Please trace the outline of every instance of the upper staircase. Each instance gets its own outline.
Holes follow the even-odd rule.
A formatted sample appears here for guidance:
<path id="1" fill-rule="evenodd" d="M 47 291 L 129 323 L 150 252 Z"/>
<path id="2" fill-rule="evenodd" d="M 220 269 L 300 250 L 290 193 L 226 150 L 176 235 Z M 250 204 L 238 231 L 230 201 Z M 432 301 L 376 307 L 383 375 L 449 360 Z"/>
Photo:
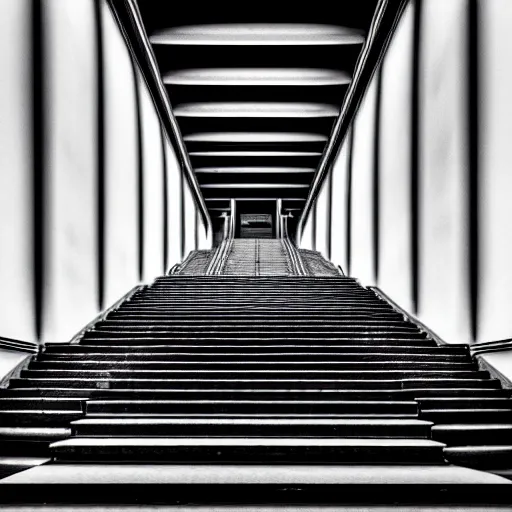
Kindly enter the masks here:
<path id="1" fill-rule="evenodd" d="M 0 481 L 0 501 L 23 503 L 89 503 L 198 504 L 231 503 L 241 505 L 287 503 L 347 504 L 430 503 L 503 504 L 510 500 L 508 480 L 473 468 L 497 472 L 510 468 L 512 417 L 510 394 L 472 359 L 467 346 L 441 346 L 386 302 L 353 279 L 341 276 L 190 276 L 178 274 L 158 278 L 151 286 L 143 287 L 73 344 L 49 344 L 0 394 L 1 449 L 6 456 L 47 456 L 46 463 Z M 117 484 L 101 488 L 106 491 L 100 500 L 94 492 L 104 483 Z M 88 492 L 76 492 L 77 485 L 88 484 Z"/>

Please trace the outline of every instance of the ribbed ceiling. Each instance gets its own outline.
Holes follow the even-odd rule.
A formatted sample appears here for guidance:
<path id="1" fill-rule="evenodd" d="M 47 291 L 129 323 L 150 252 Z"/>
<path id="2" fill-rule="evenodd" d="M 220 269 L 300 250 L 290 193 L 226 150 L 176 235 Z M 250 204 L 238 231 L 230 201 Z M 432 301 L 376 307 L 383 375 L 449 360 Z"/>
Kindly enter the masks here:
<path id="1" fill-rule="evenodd" d="M 283 208 L 301 212 L 311 181 L 344 98 L 375 9 L 376 0 L 364 0 L 322 5 L 294 5 L 287 14 L 258 8 L 254 13 L 248 8 L 226 8 L 216 5 L 206 9 L 193 5 L 173 9 L 170 2 L 140 2 L 141 13 L 194 169 L 212 217 L 216 217 L 229 206 L 229 200 L 265 201 L 283 198 Z"/>

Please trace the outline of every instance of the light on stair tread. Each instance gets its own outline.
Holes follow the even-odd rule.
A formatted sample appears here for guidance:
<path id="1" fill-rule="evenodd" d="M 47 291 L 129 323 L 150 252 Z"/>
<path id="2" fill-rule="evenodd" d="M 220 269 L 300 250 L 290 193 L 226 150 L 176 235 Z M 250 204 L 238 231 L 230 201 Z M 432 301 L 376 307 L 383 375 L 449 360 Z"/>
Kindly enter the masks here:
<path id="1" fill-rule="evenodd" d="M 330 104 L 298 102 L 199 102 L 197 103 L 186 103 L 178 104 L 174 109 L 174 113 L 176 117 L 200 117 L 225 118 L 314 118 L 335 117 L 339 115 L 340 109 L 338 106 Z"/>
<path id="2" fill-rule="evenodd" d="M 212 142 L 235 143 L 274 143 L 315 142 L 326 142 L 328 137 L 325 135 L 314 133 L 290 132 L 200 132 L 186 135 L 182 138 L 187 142 Z"/>
<path id="3" fill-rule="evenodd" d="M 322 152 L 308 151 L 197 151 L 189 153 L 191 157 L 289 157 L 312 156 L 321 156 Z M 286 198 L 288 201 L 293 199 Z"/>
<path id="4" fill-rule="evenodd" d="M 432 430 L 456 430 L 491 430 L 512 429 L 512 423 L 463 423 L 459 424 L 445 424 L 433 425 Z"/>
<path id="5" fill-rule="evenodd" d="M 197 437 L 186 438 L 156 437 L 115 438 L 111 437 L 104 438 L 90 437 L 75 437 L 52 443 L 51 449 L 63 447 L 80 446 L 88 447 L 93 446 L 166 446 L 172 447 L 187 446 L 294 446 L 309 446 L 342 447 L 364 446 L 373 447 L 413 447 L 417 446 L 426 447 L 444 447 L 445 443 L 424 439 L 409 439 L 401 438 L 391 439 L 381 438 L 377 439 L 365 438 L 273 438 L 269 437 L 223 438 L 219 437 L 211 438 L 207 437 L 203 438 Z"/>
<path id="6" fill-rule="evenodd" d="M 283 183 L 217 183 L 215 184 L 206 184 L 200 185 L 201 188 L 208 189 L 282 189 L 291 189 L 289 188 L 298 189 L 308 189 L 310 184 Z"/>
<path id="7" fill-rule="evenodd" d="M 191 465 L 181 464 L 177 465 L 167 464 L 144 465 L 144 472 L 138 464 L 78 464 L 74 463 L 42 466 L 9 477 L 0 481 L 0 486 L 12 483 L 49 484 L 89 483 L 110 484 L 219 484 L 333 484 L 340 485 L 340 493 L 343 493 L 343 485 L 358 484 L 387 484 L 391 485 L 418 484 L 499 484 L 510 485 L 512 482 L 493 474 L 451 465 L 366 465 L 362 464 L 352 465 L 238 465 Z"/>
<path id="8" fill-rule="evenodd" d="M 222 167 L 200 167 L 195 169 L 195 174 L 274 174 L 314 174 L 316 168 L 292 167 Z M 229 207 L 221 210 L 229 211 Z M 298 211 L 298 208 L 293 209 Z"/>
<path id="9" fill-rule="evenodd" d="M 348 72 L 333 69 L 313 68 L 198 68 L 196 69 L 183 69 L 164 73 L 163 80 L 165 84 L 174 85 L 188 85 L 209 86 L 213 85 L 232 86 L 245 86 L 249 85 L 260 86 L 338 86 L 350 83 L 351 78 Z"/>
<path id="10" fill-rule="evenodd" d="M 252 23 L 234 24 L 215 24 L 179 26 L 160 30 L 151 35 L 150 40 L 152 44 L 167 45 L 276 45 L 337 45 L 360 44 L 364 43 L 364 31 L 336 25 L 277 23 Z"/>
<path id="11" fill-rule="evenodd" d="M 67 428 L 49 427 L 44 428 L 38 427 L 0 427 L 0 436 L 13 436 L 42 437 L 49 436 L 47 437 L 60 436 L 58 435 L 65 436 L 70 435 L 71 429 Z"/>
<path id="12" fill-rule="evenodd" d="M 155 424 L 161 425 L 178 424 L 186 425 L 190 424 L 201 425 L 209 425 L 213 424 L 220 425 L 297 425 L 301 426 L 314 425 L 324 425 L 328 426 L 345 425 L 383 425 L 406 426 L 433 425 L 432 422 L 423 420 L 406 418 L 402 419 L 387 418 L 377 419 L 372 418 L 368 419 L 362 418 L 333 419 L 313 418 L 308 419 L 292 418 L 283 419 L 275 418 L 234 418 L 230 419 L 214 418 L 209 419 L 201 418 L 151 418 L 147 417 L 143 418 L 134 418 L 124 417 L 120 415 L 120 417 L 104 418 L 85 418 L 71 422 L 75 425 L 100 424 L 107 425 L 118 423 L 140 425 L 146 424 L 150 425 Z"/>

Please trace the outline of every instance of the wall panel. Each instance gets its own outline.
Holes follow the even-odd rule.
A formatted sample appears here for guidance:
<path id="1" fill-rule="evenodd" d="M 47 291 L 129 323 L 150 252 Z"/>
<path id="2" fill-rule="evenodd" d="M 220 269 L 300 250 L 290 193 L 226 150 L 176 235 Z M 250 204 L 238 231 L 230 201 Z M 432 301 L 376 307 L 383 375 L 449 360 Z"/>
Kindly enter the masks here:
<path id="1" fill-rule="evenodd" d="M 196 206 L 187 180 L 184 179 L 184 233 L 185 244 L 184 245 L 185 249 L 183 258 L 187 258 L 191 251 L 196 250 Z"/>
<path id="2" fill-rule="evenodd" d="M 423 322 L 448 341 L 454 343 L 470 342 L 469 315 L 468 265 L 467 156 L 467 38 L 467 0 L 429 0 L 423 3 L 420 72 L 420 175 L 419 184 L 420 218 L 419 314 Z"/>
<path id="3" fill-rule="evenodd" d="M 104 58 L 105 180 L 105 305 L 110 305 L 116 301 L 138 282 L 137 174 L 138 170 L 137 138 L 135 85 L 131 58 L 121 33 L 105 0 L 102 7 Z"/>
<path id="4" fill-rule="evenodd" d="M 311 208 L 307 221 L 304 226 L 304 227 L 299 246 L 304 249 L 313 250 L 315 246 L 315 241 L 313 238 L 314 234 L 315 212 L 316 206 L 315 202 Z"/>
<path id="5" fill-rule="evenodd" d="M 168 176 L 167 181 L 168 224 L 168 246 L 169 262 L 171 267 L 175 264 L 182 261 L 181 251 L 183 234 L 182 231 L 182 216 L 181 193 L 180 191 L 182 178 L 180 166 L 175 152 L 170 142 L 166 141 L 166 155 Z"/>
<path id="6" fill-rule="evenodd" d="M 45 64 L 47 100 L 46 107 L 46 132 L 48 161 L 46 183 L 46 271 L 44 341 L 59 342 L 68 341 L 80 328 L 88 323 L 99 312 L 98 276 L 97 204 L 98 200 L 97 171 L 97 81 L 96 47 L 97 37 L 93 3 L 89 0 L 43 0 L 43 6 L 46 59 Z"/>
<path id="7" fill-rule="evenodd" d="M 163 161 L 160 120 L 149 92 L 140 74 L 138 74 L 139 82 L 143 147 L 143 259 L 144 263 L 143 270 L 143 280 L 148 283 L 164 272 L 164 239 L 163 235 L 164 223 L 164 215 L 163 200 L 164 194 Z"/>
<path id="8" fill-rule="evenodd" d="M 31 130 L 32 117 L 31 38 L 31 0 L 1 0 L 0 5 L 0 55 L 3 71 L 0 87 L 0 248 L 0 321 L 0 336 L 28 341 L 36 341 L 34 293 L 32 200 L 33 160 Z"/>
<path id="9" fill-rule="evenodd" d="M 350 272 L 352 276 L 357 276 L 364 285 L 375 285 L 374 264 L 374 230 L 373 207 L 374 165 L 374 142 L 377 83 L 375 75 L 360 106 L 354 124 L 354 134 L 352 167 L 351 250 Z"/>
<path id="10" fill-rule="evenodd" d="M 331 213 L 332 217 L 331 222 L 331 260 L 342 267 L 343 271 L 347 273 L 347 266 L 348 262 L 347 255 L 347 200 L 348 188 L 347 188 L 349 157 L 349 148 L 350 134 L 347 135 L 335 160 L 331 170 L 332 174 L 332 204 Z"/>
<path id="11" fill-rule="evenodd" d="M 481 88 L 480 163 L 480 216 L 479 223 L 480 277 L 479 318 L 478 341 L 484 342 L 512 337 L 512 268 L 510 262 L 512 251 L 512 234 L 510 221 L 512 217 L 512 175 L 510 163 L 512 104 L 510 93 L 512 89 L 512 71 L 510 64 L 512 57 L 512 3 L 507 0 L 486 0 L 480 3 L 481 22 L 480 31 L 481 50 L 480 55 L 481 68 L 480 81 Z"/>
<path id="12" fill-rule="evenodd" d="M 411 132 L 413 33 L 413 5 L 411 2 L 405 11 L 385 57 L 382 70 L 379 159 L 379 180 L 378 184 L 379 202 L 378 220 L 379 224 L 379 275 L 378 284 L 391 298 L 405 309 L 411 311 L 413 306 L 412 295 L 411 214 Z"/>
<path id="13" fill-rule="evenodd" d="M 317 211 L 316 215 L 315 244 L 315 250 L 321 253 L 325 259 L 329 259 L 329 240 L 330 236 L 329 223 L 330 212 L 329 209 L 330 197 L 329 199 L 331 182 L 327 178 L 324 182 L 316 204 Z"/>

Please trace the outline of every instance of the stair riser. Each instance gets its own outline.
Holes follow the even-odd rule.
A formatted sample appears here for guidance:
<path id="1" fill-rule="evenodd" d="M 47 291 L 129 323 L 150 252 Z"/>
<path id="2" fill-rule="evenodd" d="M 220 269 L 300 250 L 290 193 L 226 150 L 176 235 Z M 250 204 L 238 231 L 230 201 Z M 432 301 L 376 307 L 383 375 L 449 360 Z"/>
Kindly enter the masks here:
<path id="1" fill-rule="evenodd" d="M 346 402 L 342 404 L 319 402 L 315 403 L 301 402 L 286 402 L 276 403 L 254 402 L 250 403 L 236 402 L 218 402 L 188 403 L 184 401 L 175 403 L 141 402 L 103 402 L 89 401 L 86 408 L 87 414 L 214 414 L 308 414 L 349 415 L 417 415 L 417 403 L 402 402 L 385 403 Z"/>
<path id="2" fill-rule="evenodd" d="M 420 413 L 420 419 L 433 422 L 437 424 L 464 423 L 512 423 L 512 411 L 506 411 L 498 412 L 491 410 L 482 409 L 477 411 L 469 411 L 462 409 L 454 412 L 443 411 L 441 412 L 435 412 L 429 411 Z"/>
<path id="3" fill-rule="evenodd" d="M 90 388 L 105 389 L 136 389 L 140 390 L 163 389 L 200 389 L 206 387 L 213 389 L 223 389 L 236 387 L 238 389 L 281 389 L 285 386 L 292 389 L 302 389 L 359 390 L 390 389 L 400 390 L 408 385 L 407 381 L 393 380 L 374 380 L 306 379 L 298 379 L 294 380 L 286 379 L 218 379 L 214 380 L 205 378 L 195 379 L 125 379 L 113 378 L 109 379 L 87 378 L 63 378 L 31 379 L 12 379 L 11 386 L 15 389 L 32 388 L 36 386 L 43 388 L 48 387 Z M 442 379 L 433 379 L 429 382 L 424 384 L 426 388 L 432 386 L 447 388 L 459 388 L 465 385 L 488 390 L 499 389 L 499 382 L 482 380 L 476 381 L 458 379 L 453 381 Z M 420 387 L 421 381 L 415 381 L 410 387 L 416 389 Z"/>
<path id="4" fill-rule="evenodd" d="M 84 354 L 74 353 L 70 361 L 70 354 L 46 353 L 38 358 L 36 362 L 48 364 L 59 362 L 72 364 L 96 361 L 116 363 L 152 363 L 205 362 L 211 363 L 216 362 L 263 362 L 276 363 L 286 361 L 309 363 L 327 361 L 331 363 L 350 362 L 358 361 L 363 364 L 381 362 L 387 365 L 392 363 L 451 364 L 467 364 L 475 367 L 469 356 L 448 355 L 412 354 L 360 353 L 348 354 L 328 352 L 324 353 L 305 353 L 301 354 L 297 352 L 268 354 L 258 353 L 253 354 L 247 353 L 201 353 L 193 354 L 187 353 L 151 354 L 113 354 L 105 352 Z"/>
<path id="5" fill-rule="evenodd" d="M 481 431 L 474 432 L 463 427 L 459 430 L 455 431 L 443 432 L 432 431 L 432 439 L 446 444 L 450 446 L 479 445 L 512 445 L 512 428 L 505 430 L 498 431 L 490 428 L 486 430 L 484 425 Z"/>
<path id="6" fill-rule="evenodd" d="M 36 410 L 75 411 L 78 413 L 82 412 L 84 408 L 81 400 L 77 401 L 57 400 L 53 401 L 49 399 L 43 401 L 37 398 L 19 398 L 15 399 L 5 398 L 0 398 L 0 411 L 11 410 L 19 410 L 17 409 L 28 410 L 32 409 Z"/>
<path id="7" fill-rule="evenodd" d="M 59 440 L 57 438 L 52 441 L 49 440 L 44 442 L 38 441 L 4 439 L 0 439 L 0 456 L 31 457 L 50 457 L 50 451 L 49 446 L 51 442 Z"/>
<path id="8" fill-rule="evenodd" d="M 181 448 L 167 449 L 153 447 L 132 449 L 125 447 L 119 449 L 102 447 L 83 450 L 77 449 L 72 450 L 52 449 L 53 456 L 60 461 L 121 461 L 125 463 L 131 461 L 159 461 L 173 463 L 217 463 L 221 464 L 232 463 L 292 463 L 296 464 L 327 463 L 347 464 L 366 463 L 416 464 L 435 463 L 440 463 L 444 460 L 441 448 L 412 448 L 406 449 L 378 448 L 370 449 L 366 448 L 338 449 L 330 447 L 324 450 L 314 446 L 303 448 L 293 447 L 289 449 L 283 448 L 279 450 L 272 447 L 244 448 L 238 449 L 222 447 L 204 448 L 194 448 L 185 446 Z"/>
<path id="9" fill-rule="evenodd" d="M 308 331 L 322 330 L 357 329 L 368 328 L 382 330 L 393 329 L 417 332 L 419 330 L 414 325 L 401 321 L 371 320 L 372 319 L 360 320 L 349 319 L 338 321 L 334 320 L 302 321 L 292 319 L 279 321 L 268 319 L 251 321 L 244 319 L 232 321 L 215 320 L 203 321 L 186 320 L 178 319 L 171 321 L 155 320 L 151 321 L 131 320 L 104 321 L 96 328 L 107 330 L 148 330 L 177 331 L 189 329 L 196 330 L 200 328 L 211 330 L 225 330 L 230 329 L 237 330 L 260 330 L 263 326 L 270 330 L 284 330 L 293 331 L 299 329 Z"/>
<path id="10" fill-rule="evenodd" d="M 203 378 L 232 380 L 245 379 L 286 379 L 309 380 L 313 379 L 374 380 L 401 380 L 407 378 L 420 378 L 428 376 L 439 378 L 471 379 L 488 377 L 487 372 L 443 371 L 389 370 L 385 371 L 372 370 L 355 372 L 348 370 L 329 371 L 305 370 L 296 371 L 282 370 L 245 370 L 233 369 L 229 371 L 215 370 L 202 370 L 198 372 L 183 370 L 138 370 L 134 371 L 116 370 L 106 370 L 102 371 L 94 370 L 25 370 L 20 373 L 22 378 L 93 378 L 156 379 L 164 378 L 199 379 Z"/>
<path id="11" fill-rule="evenodd" d="M 408 425 L 403 427 L 386 425 L 380 426 L 360 426 L 355 427 L 343 426 L 332 426 L 326 425 L 318 426 L 308 425 L 304 426 L 282 425 L 250 425 L 246 426 L 234 425 L 216 425 L 210 424 L 205 426 L 197 425 L 129 425 L 119 422 L 112 426 L 108 426 L 100 424 L 76 424 L 72 425 L 73 436 L 96 436 L 157 437 L 190 437 L 194 436 L 203 437 L 217 436 L 223 437 L 316 437 L 359 438 L 363 437 L 374 438 L 407 438 L 430 439 L 430 426 L 413 426 Z"/>
<path id="12" fill-rule="evenodd" d="M 297 371 L 300 367 L 307 371 L 337 371 L 360 370 L 364 371 L 373 370 L 379 371 L 388 370 L 415 370 L 419 371 L 423 369 L 431 371 L 467 371 L 476 370 L 477 366 L 473 363 L 439 362 L 430 363 L 413 361 L 391 362 L 342 362 L 328 361 L 314 362 L 306 361 L 284 362 L 273 362 L 265 361 L 261 362 L 241 361 L 219 362 L 153 362 L 149 361 L 141 362 L 117 361 L 113 362 L 105 361 L 96 361 L 92 362 L 82 361 L 31 362 L 29 368 L 35 370 L 53 370 L 57 369 L 74 370 L 147 370 L 181 370 L 185 371 L 200 370 L 213 370 L 226 371 L 231 369 L 240 370 Z"/>
<path id="13" fill-rule="evenodd" d="M 78 413 L 66 415 L 57 414 L 53 414 L 49 411 L 42 414 L 38 412 L 22 413 L 16 410 L 14 414 L 10 414 L 3 410 L 0 414 L 0 424 L 5 427 L 9 426 L 44 427 L 68 427 L 71 422 L 80 419 L 83 415 Z"/>
<path id="14" fill-rule="evenodd" d="M 323 344 L 328 343 L 332 347 L 345 347 L 362 346 L 377 347 L 383 345 L 402 347 L 412 346 L 429 348 L 435 346 L 435 342 L 429 339 L 387 338 L 378 339 L 373 336 L 354 338 L 293 338 L 247 338 L 243 339 L 237 338 L 166 338 L 121 336 L 113 338 L 105 337 L 94 337 L 91 332 L 83 342 L 89 347 L 103 346 L 108 347 L 117 344 L 125 346 L 133 345 L 138 346 L 147 346 L 147 350 L 151 351 L 156 346 L 167 345 L 166 350 L 173 350 L 177 345 L 193 347 L 214 344 L 219 347 L 233 346 L 234 342 L 240 346 L 249 345 L 263 347 L 267 349 L 279 349 L 282 345 L 307 346 L 314 344 Z"/>
<path id="15" fill-rule="evenodd" d="M 436 347 L 420 346 L 384 345 L 304 345 L 246 345 L 242 347 L 238 345 L 181 345 L 139 346 L 127 345 L 123 346 L 89 345 L 82 343 L 78 345 L 45 346 L 44 357 L 70 357 L 74 358 L 84 356 L 89 357 L 90 354 L 99 354 L 120 357 L 126 355 L 130 357 L 168 357 L 175 354 L 221 354 L 239 352 L 251 357 L 255 354 L 267 354 L 271 356 L 282 353 L 304 353 L 321 355 L 334 353 L 341 354 L 355 354 L 359 357 L 371 356 L 375 354 L 388 354 L 394 357 L 401 354 L 428 358 L 433 357 L 458 357 L 465 358 L 469 357 L 468 351 L 457 349 L 443 349 Z"/>
<path id="16" fill-rule="evenodd" d="M 445 452 L 445 459 L 450 463 L 484 471 L 489 470 L 510 469 L 511 465 L 512 450 L 508 449 L 505 453 L 497 453 L 491 450 L 487 453 L 479 454 L 472 453 L 464 454 L 456 454 Z"/>
<path id="17" fill-rule="evenodd" d="M 512 401 L 506 398 L 501 399 L 497 398 L 472 398 L 466 400 L 450 399 L 442 400 L 444 399 L 437 399 L 419 400 L 420 411 L 427 413 L 431 410 L 448 409 L 505 409 L 510 408 L 512 411 Z"/>
<path id="18" fill-rule="evenodd" d="M 120 322 L 124 320 L 133 321 L 167 321 L 171 320 L 176 321 L 192 321 L 196 320 L 202 322 L 242 321 L 241 320 L 258 322 L 267 321 L 295 322 L 298 320 L 304 320 L 309 322 L 340 321 L 353 322 L 357 320 L 386 321 L 404 321 L 403 315 L 389 311 L 385 311 L 377 312 L 371 311 L 348 313 L 341 312 L 335 313 L 327 313 L 320 310 L 312 311 L 307 320 L 305 320 L 303 312 L 299 311 L 285 311 L 270 310 L 263 313 L 251 311 L 216 312 L 205 313 L 192 310 L 186 311 L 181 311 L 179 315 L 175 313 L 171 316 L 168 314 L 160 312 L 144 312 L 128 311 L 124 309 L 115 310 L 107 316 L 108 321 L 113 321 Z"/>

